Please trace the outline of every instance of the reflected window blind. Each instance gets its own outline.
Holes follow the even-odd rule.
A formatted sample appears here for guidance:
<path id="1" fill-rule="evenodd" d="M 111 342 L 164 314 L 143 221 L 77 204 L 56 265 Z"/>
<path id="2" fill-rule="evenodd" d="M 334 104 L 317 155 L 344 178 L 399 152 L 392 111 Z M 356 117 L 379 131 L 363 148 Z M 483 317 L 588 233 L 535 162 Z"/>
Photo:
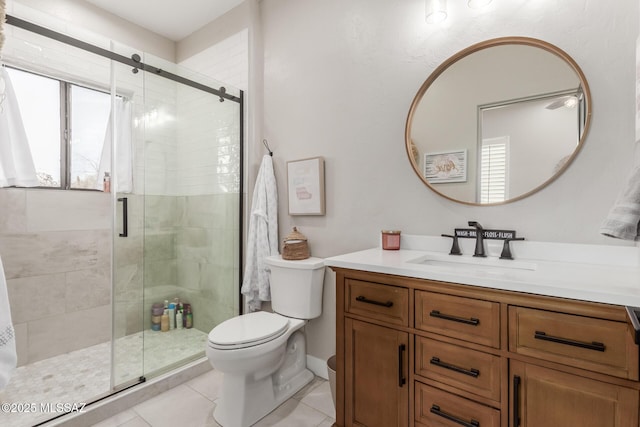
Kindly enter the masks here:
<path id="1" fill-rule="evenodd" d="M 480 174 L 480 203 L 495 203 L 504 201 L 507 196 L 507 174 L 508 170 L 507 166 L 508 150 L 508 137 L 485 139 L 482 144 Z"/>

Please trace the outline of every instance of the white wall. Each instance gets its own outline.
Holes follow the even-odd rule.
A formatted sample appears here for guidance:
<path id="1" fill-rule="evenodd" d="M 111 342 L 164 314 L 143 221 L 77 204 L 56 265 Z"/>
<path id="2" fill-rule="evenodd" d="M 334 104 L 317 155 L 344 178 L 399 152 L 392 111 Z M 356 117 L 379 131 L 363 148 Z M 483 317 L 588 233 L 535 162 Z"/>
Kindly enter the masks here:
<path id="1" fill-rule="evenodd" d="M 93 42 L 92 34 L 100 34 L 136 48 L 168 60 L 175 61 L 175 43 L 170 40 L 150 31 L 146 30 L 112 14 L 106 12 L 87 2 L 80 0 L 6 0 L 6 13 L 89 42 Z M 63 22 L 52 26 L 51 17 L 59 18 Z"/>
<path id="2" fill-rule="evenodd" d="M 294 224 L 308 237 L 313 255 L 325 257 L 379 245 L 379 230 L 386 228 L 401 229 L 404 233 L 437 235 L 476 219 L 487 228 L 513 228 L 529 240 L 586 243 L 630 244 L 599 236 L 598 229 L 630 171 L 634 141 L 634 103 L 635 45 L 638 23 L 638 2 L 596 2 L 584 0 L 494 1 L 486 12 L 471 11 L 464 2 L 449 2 L 450 18 L 446 27 L 430 26 L 424 22 L 424 0 L 262 0 L 261 5 L 264 52 L 264 135 L 272 146 L 280 194 L 280 230 L 283 237 Z M 565 50 L 581 66 L 591 87 L 594 109 L 592 126 L 583 149 L 569 169 L 548 188 L 524 200 L 498 207 L 473 207 L 451 202 L 433 193 L 413 174 L 404 147 L 404 126 L 410 104 L 422 82 L 445 59 L 475 42 L 502 36 L 524 36 L 540 38 Z M 326 215 L 319 217 L 292 217 L 286 214 L 286 161 L 324 155 L 326 163 Z M 325 284 L 325 309 L 323 317 L 309 323 L 309 353 L 323 359 L 334 351 L 334 282 L 330 272 Z"/>

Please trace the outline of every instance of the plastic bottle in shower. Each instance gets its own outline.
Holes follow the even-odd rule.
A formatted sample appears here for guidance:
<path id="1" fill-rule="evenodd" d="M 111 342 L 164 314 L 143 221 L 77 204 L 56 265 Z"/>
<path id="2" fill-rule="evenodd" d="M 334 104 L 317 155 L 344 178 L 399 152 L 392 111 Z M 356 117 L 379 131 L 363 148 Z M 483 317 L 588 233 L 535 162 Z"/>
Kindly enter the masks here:
<path id="1" fill-rule="evenodd" d="M 111 180 L 109 172 L 105 172 L 104 174 L 103 183 L 103 192 L 108 193 L 110 192 L 111 186 Z"/>
<path id="2" fill-rule="evenodd" d="M 162 332 L 166 332 L 169 331 L 169 318 L 168 309 L 166 309 L 165 308 L 164 313 L 161 318 L 161 330 Z"/>
<path id="3" fill-rule="evenodd" d="M 183 329 L 184 325 L 183 324 L 183 311 L 182 309 L 178 309 L 178 310 L 176 313 L 176 322 L 175 320 L 176 328 L 179 329 Z"/>
<path id="4" fill-rule="evenodd" d="M 168 308 L 169 322 L 169 329 L 175 329 L 176 327 L 176 316 L 175 318 L 176 307 L 174 303 L 170 303 Z"/>
<path id="5" fill-rule="evenodd" d="M 154 331 L 161 331 L 161 318 L 164 312 L 162 303 L 155 303 L 152 305 L 151 316 L 151 329 Z"/>
<path id="6" fill-rule="evenodd" d="M 193 315 L 192 311 L 191 306 L 190 304 L 186 304 L 185 325 L 186 329 L 189 329 L 193 327 Z"/>

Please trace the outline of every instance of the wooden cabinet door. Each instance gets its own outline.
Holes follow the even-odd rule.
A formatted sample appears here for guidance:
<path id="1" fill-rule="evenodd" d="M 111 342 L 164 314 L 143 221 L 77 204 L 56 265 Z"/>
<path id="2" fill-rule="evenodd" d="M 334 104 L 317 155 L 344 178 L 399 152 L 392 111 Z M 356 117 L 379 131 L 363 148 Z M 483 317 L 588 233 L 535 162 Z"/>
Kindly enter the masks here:
<path id="1" fill-rule="evenodd" d="M 510 365 L 511 388 L 510 393 L 510 427 L 565 427 L 569 426 L 592 427 L 638 427 L 638 410 L 639 398 L 638 391 L 534 365 L 511 360 Z"/>
<path id="2" fill-rule="evenodd" d="M 345 426 L 390 427 L 408 427 L 409 392 L 408 341 L 408 333 L 347 318 L 345 324 Z"/>

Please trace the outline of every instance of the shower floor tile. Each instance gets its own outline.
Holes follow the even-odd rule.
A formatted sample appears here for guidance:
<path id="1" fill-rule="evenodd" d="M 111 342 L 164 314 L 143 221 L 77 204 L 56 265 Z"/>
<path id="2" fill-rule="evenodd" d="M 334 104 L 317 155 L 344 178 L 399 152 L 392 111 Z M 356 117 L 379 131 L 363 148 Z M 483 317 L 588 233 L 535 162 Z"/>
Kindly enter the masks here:
<path id="1" fill-rule="evenodd" d="M 0 393 L 0 427 L 27 427 L 57 416 L 70 405 L 86 403 L 110 392 L 111 358 L 111 344 L 107 342 L 22 366 L 16 369 L 7 388 Z M 142 376 L 144 362 L 144 373 L 151 373 L 180 362 L 202 355 L 208 335 L 195 329 L 183 329 L 166 332 L 145 331 L 117 339 L 115 343 L 116 352 L 115 357 L 115 385 Z M 144 361 L 142 349 L 143 342 L 144 346 Z"/>

